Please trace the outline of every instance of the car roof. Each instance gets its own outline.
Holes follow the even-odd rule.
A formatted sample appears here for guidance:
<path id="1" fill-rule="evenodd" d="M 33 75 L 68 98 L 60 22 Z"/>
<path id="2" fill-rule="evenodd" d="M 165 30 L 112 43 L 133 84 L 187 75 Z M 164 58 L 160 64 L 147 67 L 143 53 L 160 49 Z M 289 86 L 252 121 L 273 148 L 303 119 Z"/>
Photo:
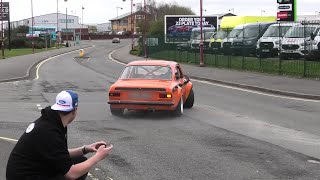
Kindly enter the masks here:
<path id="1" fill-rule="evenodd" d="M 290 27 L 300 25 L 302 24 L 298 23 L 294 22 L 295 23 L 278 23 L 270 25 L 273 26 L 271 27 L 278 26 L 282 27 L 285 26 L 292 26 Z"/>
<path id="2" fill-rule="evenodd" d="M 159 60 L 135 60 L 137 61 L 133 61 L 127 64 L 126 66 L 135 65 L 151 65 L 166 66 L 174 66 L 179 63 L 173 61 Z"/>

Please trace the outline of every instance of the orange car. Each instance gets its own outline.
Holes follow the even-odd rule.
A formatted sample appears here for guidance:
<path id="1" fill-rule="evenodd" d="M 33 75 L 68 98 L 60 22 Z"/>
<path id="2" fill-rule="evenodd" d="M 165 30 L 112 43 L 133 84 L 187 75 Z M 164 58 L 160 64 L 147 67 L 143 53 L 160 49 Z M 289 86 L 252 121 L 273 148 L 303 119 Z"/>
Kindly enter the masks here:
<path id="1" fill-rule="evenodd" d="M 178 62 L 159 60 L 140 60 L 138 61 L 133 61 L 126 65 L 121 76 L 109 89 L 109 101 L 111 113 L 114 115 L 123 115 L 124 109 L 133 110 L 138 110 L 161 111 L 161 110 L 170 111 L 179 116 L 183 113 L 183 108 L 191 108 L 194 103 L 194 98 L 193 85 L 188 76 L 184 75 Z"/>

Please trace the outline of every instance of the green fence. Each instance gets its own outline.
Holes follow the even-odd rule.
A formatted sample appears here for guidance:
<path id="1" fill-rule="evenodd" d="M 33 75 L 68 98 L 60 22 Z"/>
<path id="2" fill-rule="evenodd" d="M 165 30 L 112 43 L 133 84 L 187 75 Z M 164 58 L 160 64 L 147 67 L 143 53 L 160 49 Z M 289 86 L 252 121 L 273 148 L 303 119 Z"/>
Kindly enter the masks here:
<path id="1" fill-rule="evenodd" d="M 272 74 L 276 74 L 283 75 L 304 77 L 313 78 L 320 78 L 320 59 L 317 58 L 310 60 L 306 58 L 297 57 L 285 59 L 277 55 L 275 56 L 263 58 L 254 54 L 246 54 L 241 51 L 239 53 L 225 54 L 221 52 L 215 50 L 205 49 L 203 57 L 205 65 L 215 67 L 260 72 Z M 148 44 L 147 48 L 148 56 L 152 58 L 176 61 L 178 62 L 185 63 L 200 64 L 200 56 L 199 49 L 193 50 L 189 48 L 189 44 L 185 42 L 180 42 L 178 41 L 169 43 L 165 43 L 165 37 L 148 37 Z M 241 55 L 234 55 L 239 54 Z"/>

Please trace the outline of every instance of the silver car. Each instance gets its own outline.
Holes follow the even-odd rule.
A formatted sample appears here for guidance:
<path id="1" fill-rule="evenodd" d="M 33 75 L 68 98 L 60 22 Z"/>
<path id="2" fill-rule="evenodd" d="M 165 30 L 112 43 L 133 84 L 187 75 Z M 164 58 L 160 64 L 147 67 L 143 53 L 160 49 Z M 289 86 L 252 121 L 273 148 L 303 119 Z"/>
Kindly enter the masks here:
<path id="1" fill-rule="evenodd" d="M 116 37 L 115 36 L 112 40 L 112 43 L 120 43 L 120 39 Z"/>

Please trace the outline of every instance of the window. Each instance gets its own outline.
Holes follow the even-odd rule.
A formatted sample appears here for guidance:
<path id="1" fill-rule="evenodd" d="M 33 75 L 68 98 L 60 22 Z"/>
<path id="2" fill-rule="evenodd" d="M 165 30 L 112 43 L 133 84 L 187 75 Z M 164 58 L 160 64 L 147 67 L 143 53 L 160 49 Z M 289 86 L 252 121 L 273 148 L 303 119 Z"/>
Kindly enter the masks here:
<path id="1" fill-rule="evenodd" d="M 67 19 L 67 23 L 74 23 L 74 19 Z M 60 23 L 66 23 L 66 19 L 60 19 L 60 21 L 59 19 Z"/>
<path id="2" fill-rule="evenodd" d="M 120 26 L 128 26 L 128 20 L 126 19 L 124 19 L 120 21 Z"/>
<path id="3" fill-rule="evenodd" d="M 170 67 L 168 66 L 157 66 L 150 65 L 146 66 L 130 66 L 126 67 L 121 76 L 120 75 L 120 79 L 156 79 L 167 80 L 171 80 L 172 76 L 172 72 Z"/>

